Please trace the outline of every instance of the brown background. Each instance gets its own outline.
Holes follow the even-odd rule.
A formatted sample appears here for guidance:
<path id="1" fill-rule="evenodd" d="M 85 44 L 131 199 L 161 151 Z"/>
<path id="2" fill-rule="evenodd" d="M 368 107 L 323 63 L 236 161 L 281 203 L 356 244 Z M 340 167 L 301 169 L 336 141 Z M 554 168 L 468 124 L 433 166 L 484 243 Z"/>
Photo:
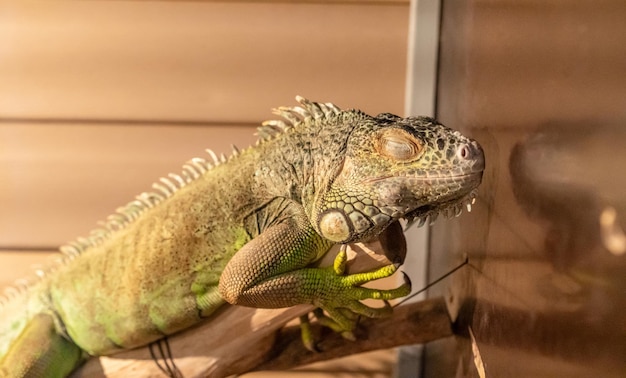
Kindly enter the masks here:
<path id="1" fill-rule="evenodd" d="M 431 233 L 430 278 L 441 275 L 468 256 L 471 265 L 453 277 L 449 285 L 436 287 L 430 294 L 446 296 L 459 337 L 427 345 L 426 377 L 457 376 L 479 377 L 475 361 L 482 360 L 487 377 L 622 377 L 626 375 L 626 296 L 626 250 L 612 247 L 603 234 L 625 241 L 626 218 L 626 34 L 626 2 L 619 0 L 549 1 L 527 0 L 443 1 L 437 115 L 445 124 L 453 124 L 477 138 L 485 149 L 487 168 L 474 213 L 451 222 L 437 224 Z M 617 212 L 616 228 L 603 226 L 600 220 L 609 208 Z M 476 341 L 472 351 L 470 329 Z"/>
<path id="2" fill-rule="evenodd" d="M 206 156 L 205 147 L 219 153 L 229 153 L 231 143 L 243 148 L 257 140 L 253 133 L 261 121 L 273 118 L 271 107 L 294 104 L 297 93 L 315 101 L 331 101 L 342 107 L 357 107 L 369 113 L 388 112 L 403 114 L 409 14 L 409 1 L 219 2 L 86 2 L 55 1 L 1 3 L 0 12 L 0 288 L 33 271 L 59 245 L 89 232 L 97 223 L 169 172 L 179 172 L 183 162 L 195 156 Z M 313 367 L 301 374 L 313 377 L 312 371 L 357 371 L 370 376 L 389 376 L 393 357 L 389 352 L 318 368 Z"/>
<path id="3" fill-rule="evenodd" d="M 374 113 L 385 111 L 403 113 L 409 2 L 343 2 L 270 2 L 213 3 L 209 2 L 64 2 L 0 5 L 0 249 L 0 285 L 10 282 L 53 247 L 86 232 L 115 208 L 149 187 L 150 183 L 208 147 L 226 153 L 231 142 L 244 147 L 253 141 L 252 131 L 273 106 L 292 104 L 294 94 Z M 483 361 L 486 377 L 625 376 L 626 255 L 609 247 L 602 234 L 618 236 L 626 224 L 626 167 L 626 3 L 621 0 L 550 1 L 528 0 L 443 1 L 436 115 L 440 120 L 477 138 L 485 148 L 487 168 L 474 213 L 435 225 L 431 237 L 430 276 L 436 278 L 469 255 L 470 265 L 431 291 L 431 295 L 445 295 L 459 336 L 427 345 L 426 377 L 479 376 L 475 361 Z M 358 362 L 333 366 L 330 375 L 354 367 L 365 374 L 389 376 L 390 359 L 372 368 Z M 600 223 L 601 215 L 612 208 L 618 213 L 616 228 L 609 230 Z M 476 340 L 473 350 L 470 329 Z"/>

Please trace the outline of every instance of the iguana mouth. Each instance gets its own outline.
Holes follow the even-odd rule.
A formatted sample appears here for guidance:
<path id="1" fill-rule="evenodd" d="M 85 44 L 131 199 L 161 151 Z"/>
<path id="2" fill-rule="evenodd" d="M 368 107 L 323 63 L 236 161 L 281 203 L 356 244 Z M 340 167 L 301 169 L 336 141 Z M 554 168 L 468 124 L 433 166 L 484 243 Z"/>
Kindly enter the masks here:
<path id="1" fill-rule="evenodd" d="M 389 179 L 397 178 L 402 179 L 408 179 L 418 181 L 427 182 L 431 181 L 446 182 L 467 181 L 482 177 L 483 171 L 478 171 L 465 174 L 454 175 L 450 176 L 446 175 L 442 175 L 424 176 L 419 174 L 411 175 L 389 175 L 378 177 L 368 179 L 363 181 L 363 183 L 374 183 L 382 181 Z"/>
<path id="2" fill-rule="evenodd" d="M 402 217 L 406 222 L 405 231 L 417 222 L 417 227 L 422 227 L 428 220 L 430 225 L 434 224 L 439 217 L 440 214 L 447 218 L 457 217 L 461 215 L 464 208 L 470 213 L 476 201 L 476 190 L 472 190 L 470 193 L 460 199 L 450 201 L 446 203 L 435 206 L 429 205 L 422 206 L 408 213 Z"/>

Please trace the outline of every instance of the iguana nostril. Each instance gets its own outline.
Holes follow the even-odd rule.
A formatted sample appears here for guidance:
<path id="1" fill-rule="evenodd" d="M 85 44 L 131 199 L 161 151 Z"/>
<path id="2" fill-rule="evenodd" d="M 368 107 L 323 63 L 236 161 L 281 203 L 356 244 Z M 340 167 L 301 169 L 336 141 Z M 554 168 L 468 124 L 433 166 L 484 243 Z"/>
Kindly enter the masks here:
<path id="1" fill-rule="evenodd" d="M 469 160 L 484 161 L 484 155 L 482 149 L 476 141 L 472 140 L 468 143 L 461 144 L 457 148 L 457 155 L 460 159 L 465 160 Z"/>
<path id="2" fill-rule="evenodd" d="M 472 151 L 469 145 L 467 144 L 463 144 L 458 147 L 457 152 L 457 156 L 464 160 L 469 160 L 472 156 Z"/>

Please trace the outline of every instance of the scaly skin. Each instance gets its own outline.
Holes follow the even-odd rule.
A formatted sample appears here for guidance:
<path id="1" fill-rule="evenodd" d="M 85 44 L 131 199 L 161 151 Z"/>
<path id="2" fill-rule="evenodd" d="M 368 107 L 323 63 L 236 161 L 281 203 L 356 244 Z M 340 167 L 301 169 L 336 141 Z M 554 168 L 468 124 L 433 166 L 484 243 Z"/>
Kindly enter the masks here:
<path id="1" fill-rule="evenodd" d="M 334 268 L 312 267 L 335 243 L 343 244 L 373 238 L 400 218 L 423 221 L 442 211 L 456 213 L 480 183 L 485 159 L 478 143 L 425 117 L 403 118 L 384 113 L 374 118 L 356 110 L 343 111 L 331 104 L 318 104 L 299 97 L 300 107 L 276 109 L 286 121 L 268 121 L 259 130 L 263 140 L 256 146 L 210 164 L 199 158 L 186 163 L 182 176 L 172 175 L 154 186 L 154 193 L 145 193 L 112 216 L 93 234 L 61 248 L 68 260 L 0 307 L 0 372 L 10 376 L 67 375 L 81 360 L 80 356 L 110 354 L 120 350 L 144 345 L 202 321 L 224 303 L 264 308 L 276 308 L 308 303 L 325 310 L 331 319 L 324 319 L 337 331 L 349 331 L 354 325 L 352 313 L 375 317 L 389 312 L 366 307 L 359 300 L 370 298 L 386 300 L 409 294 L 408 283 L 390 291 L 361 288 L 361 284 L 393 274 L 397 267 L 392 265 L 367 273 L 344 275 L 345 254 L 339 253 Z"/>

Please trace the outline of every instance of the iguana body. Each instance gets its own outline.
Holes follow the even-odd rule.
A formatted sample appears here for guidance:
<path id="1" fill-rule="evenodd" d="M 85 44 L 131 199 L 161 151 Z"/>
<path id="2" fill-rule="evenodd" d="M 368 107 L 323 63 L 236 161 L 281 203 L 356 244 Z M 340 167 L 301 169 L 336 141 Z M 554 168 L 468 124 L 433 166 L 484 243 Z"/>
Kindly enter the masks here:
<path id="1" fill-rule="evenodd" d="M 403 119 L 386 113 L 374 118 L 356 110 L 344 111 L 333 105 L 313 103 L 298 97 L 300 107 L 276 109 L 285 121 L 268 121 L 259 130 L 263 138 L 257 145 L 211 164 L 202 159 L 193 159 L 183 167 L 183 175 L 172 175 L 154 186 L 154 193 L 145 193 L 112 216 L 88 237 L 61 248 L 67 260 L 0 307 L 0 373 L 11 376 L 66 376 L 86 355 L 103 355 L 149 343 L 197 323 L 225 303 L 275 309 L 309 302 L 325 310 L 343 330 L 352 327 L 341 307 L 370 317 L 381 313 L 358 302 L 364 298 L 388 299 L 408 294 L 408 284 L 387 291 L 359 288 L 360 283 L 393 274 L 395 266 L 387 266 L 369 274 L 342 276 L 329 269 L 310 267 L 334 244 L 370 239 L 400 218 L 423 220 L 443 210 L 457 212 L 480 182 L 485 163 L 479 144 L 424 117 Z"/>

